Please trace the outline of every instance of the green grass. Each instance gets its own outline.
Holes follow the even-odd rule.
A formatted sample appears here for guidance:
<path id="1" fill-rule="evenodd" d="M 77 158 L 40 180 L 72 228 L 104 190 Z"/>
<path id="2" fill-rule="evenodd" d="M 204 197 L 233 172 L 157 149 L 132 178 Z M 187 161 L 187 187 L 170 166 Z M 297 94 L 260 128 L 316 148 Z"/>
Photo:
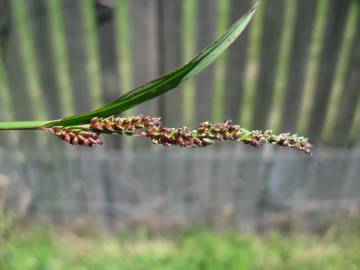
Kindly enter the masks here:
<path id="1" fill-rule="evenodd" d="M 201 270 L 263 269 L 272 270 L 293 269 L 291 270 L 304 269 L 328 270 L 335 269 L 360 269 L 360 228 L 356 227 L 332 231 L 323 236 L 298 235 L 290 236 L 285 236 L 275 233 L 264 236 L 244 235 L 236 232 L 218 233 L 205 230 L 198 230 L 181 234 L 175 238 L 165 238 L 161 237 L 147 238 L 143 233 L 140 237 L 130 236 L 104 237 L 97 236 L 81 237 L 65 231 L 57 231 L 47 228 L 28 230 L 8 230 L 10 226 L 3 226 L 2 233 L 0 237 L 0 269 L 14 270 L 41 269 L 132 269 L 136 270 L 140 269 Z"/>

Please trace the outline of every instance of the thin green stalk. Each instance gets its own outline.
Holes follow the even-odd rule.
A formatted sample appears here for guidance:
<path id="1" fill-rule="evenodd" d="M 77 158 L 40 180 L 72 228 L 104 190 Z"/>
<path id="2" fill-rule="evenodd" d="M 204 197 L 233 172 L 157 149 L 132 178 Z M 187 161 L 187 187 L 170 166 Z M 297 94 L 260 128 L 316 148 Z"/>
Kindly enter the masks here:
<path id="1" fill-rule="evenodd" d="M 15 121 L 13 122 L 0 122 L 0 130 L 39 130 L 43 127 L 52 122 L 53 121 Z"/>

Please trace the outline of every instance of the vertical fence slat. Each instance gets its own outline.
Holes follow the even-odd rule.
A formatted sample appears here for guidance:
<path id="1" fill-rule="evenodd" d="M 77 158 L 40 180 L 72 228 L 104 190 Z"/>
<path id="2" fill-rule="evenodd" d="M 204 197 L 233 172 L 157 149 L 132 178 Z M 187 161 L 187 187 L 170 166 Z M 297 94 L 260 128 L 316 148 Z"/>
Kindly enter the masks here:
<path id="1" fill-rule="evenodd" d="M 255 99 L 252 112 L 252 120 L 251 127 L 258 129 L 262 129 L 266 128 L 269 120 L 275 83 L 278 59 L 280 51 L 280 44 L 283 27 L 283 22 L 285 11 L 285 6 L 287 1 L 283 0 L 264 1 L 265 7 L 265 12 L 263 22 L 263 31 L 261 41 L 262 46 L 260 54 L 260 59 L 259 74 L 257 80 Z"/>
<path id="2" fill-rule="evenodd" d="M 309 164 L 311 164 L 311 160 L 307 157 L 302 155 L 300 156 L 296 153 L 286 153 L 282 151 L 278 151 L 274 157 L 273 163 L 273 167 L 270 173 L 269 184 L 269 195 L 270 203 L 276 206 L 277 205 L 285 204 L 289 203 L 294 200 L 299 200 L 303 199 L 306 187 L 306 186 L 310 181 L 309 173 L 310 169 Z"/>
<path id="3" fill-rule="evenodd" d="M 159 69 L 161 74 L 168 72 L 180 66 L 182 53 L 181 46 L 182 6 L 182 1 L 176 0 L 159 0 Z M 182 195 L 175 191 L 185 173 L 181 169 L 184 163 L 182 159 L 178 159 L 178 163 L 174 163 L 172 154 L 166 148 L 157 153 L 160 160 L 161 168 L 160 180 L 161 196 L 165 198 L 166 212 L 173 213 L 177 210 L 178 206 L 175 199 Z M 182 121 L 183 117 L 182 112 L 182 92 L 179 88 L 160 97 L 159 104 L 160 115 L 165 125 L 173 127 L 178 127 L 183 125 Z"/>
<path id="4" fill-rule="evenodd" d="M 13 119 L 12 107 L 10 95 L 10 90 L 7 82 L 5 69 L 4 69 L 3 65 L 2 56 L 0 56 L 1 57 L 0 62 L 0 121 L 12 121 Z M 4 147 L 9 146 L 14 143 L 15 145 L 15 137 L 11 136 L 13 134 L 2 132 L 0 134 L 0 147 Z"/>
<path id="5" fill-rule="evenodd" d="M 257 218 L 257 205 L 262 195 L 262 184 L 263 180 L 261 177 L 262 172 L 259 167 L 260 162 L 262 165 L 262 159 L 260 154 L 251 149 L 243 149 L 244 151 L 236 157 L 237 163 L 236 180 L 234 184 L 233 196 L 235 207 L 235 216 L 236 222 L 241 228 L 245 229 L 254 230 L 253 226 L 256 218 Z M 246 156 L 246 159 L 242 158 Z"/>
<path id="6" fill-rule="evenodd" d="M 187 169 L 185 160 L 187 153 L 186 149 L 175 152 L 169 149 L 166 153 L 165 158 L 168 159 L 167 165 L 168 167 L 166 178 L 166 181 L 168 181 L 168 188 L 167 197 L 168 213 L 175 215 L 182 218 L 186 215 L 186 209 L 183 201 L 186 196 L 186 177 Z"/>
<path id="7" fill-rule="evenodd" d="M 60 207 L 63 214 L 61 222 L 64 224 L 72 224 L 76 223 L 81 216 L 79 197 L 77 192 L 79 187 L 79 180 L 76 176 L 76 171 L 79 167 L 76 160 L 74 162 L 74 152 L 70 151 L 62 151 L 56 155 L 55 162 L 55 170 L 54 174 L 55 176 L 60 190 L 58 191 L 60 200 Z"/>
<path id="8" fill-rule="evenodd" d="M 40 83 L 39 82 L 39 75 L 36 56 L 35 57 L 34 48 L 35 50 L 34 40 L 31 34 L 30 27 L 29 22 L 30 24 L 31 15 L 28 8 L 23 0 L 16 0 L 12 2 L 13 6 L 14 16 L 19 34 L 21 53 L 23 64 L 25 68 L 26 78 L 27 76 L 26 84 L 28 85 L 30 100 L 28 101 L 31 105 L 34 116 L 34 120 L 35 119 L 47 118 L 48 114 L 45 107 L 45 103 L 42 96 Z"/>
<path id="9" fill-rule="evenodd" d="M 212 157 L 214 158 L 213 149 L 207 149 L 198 153 L 193 161 L 194 178 L 192 184 L 195 191 L 195 194 L 192 207 L 194 208 L 193 213 L 204 222 L 207 223 L 211 222 L 212 217 L 211 216 L 212 201 L 210 196 L 211 192 L 212 170 L 214 161 Z M 195 115 L 196 125 L 200 122 L 212 120 L 214 108 L 213 108 L 215 92 L 215 73 L 216 69 L 214 65 L 212 65 L 206 69 L 196 78 L 195 107 Z M 199 51 L 206 47 L 216 39 L 219 14 L 219 6 L 218 1 L 210 0 L 199 0 L 197 3 L 197 19 L 196 23 L 197 25 L 196 42 L 197 50 Z"/>
<path id="10" fill-rule="evenodd" d="M 129 14 L 131 31 L 129 31 L 130 35 L 131 60 L 133 77 L 133 84 L 135 87 L 145 83 L 157 77 L 158 75 L 158 29 L 158 0 L 139 0 L 137 1 L 129 1 Z M 158 99 L 154 99 L 138 106 L 135 109 L 136 113 L 141 113 L 154 116 L 158 115 L 159 108 Z M 146 148 L 150 147 L 149 141 L 139 139 L 133 142 L 135 147 Z"/>
<path id="11" fill-rule="evenodd" d="M 150 150 L 144 150 L 144 151 L 133 153 L 127 153 L 124 157 L 125 160 L 128 160 L 127 166 L 132 165 L 130 168 L 123 167 L 123 172 L 128 171 L 127 181 L 132 185 L 137 194 L 136 200 L 131 203 L 139 203 L 137 204 L 147 203 L 151 204 L 155 201 L 160 199 L 162 201 L 161 187 L 159 186 L 160 173 L 156 166 L 158 163 L 157 157 L 154 157 L 154 153 Z M 153 210 L 152 206 L 148 205 L 147 211 L 151 211 Z M 147 175 L 146 179 L 140 176 L 142 175 Z M 138 213 L 132 213 L 135 215 Z M 148 173 L 151 171 L 153 173 Z"/>
<path id="12" fill-rule="evenodd" d="M 236 153 L 237 148 L 234 142 L 229 144 L 228 147 L 223 147 L 220 149 L 214 149 L 216 153 L 212 162 L 211 169 L 211 173 L 212 177 L 210 195 L 210 203 L 214 204 L 212 208 L 213 214 L 213 222 L 217 228 L 227 228 L 232 225 L 234 225 L 235 219 L 235 206 L 233 192 L 235 185 L 237 168 Z"/>
<path id="13" fill-rule="evenodd" d="M 342 198 L 354 199 L 358 199 L 359 198 L 360 188 L 359 182 L 360 168 L 359 166 L 360 162 L 360 148 L 358 147 L 354 147 L 349 154 L 351 158 L 349 164 L 349 169 L 348 169 L 344 184 L 341 185 L 341 194 Z"/>
<path id="14" fill-rule="evenodd" d="M 96 26 L 99 63 L 99 72 L 101 72 L 101 98 L 101 103 L 105 104 L 110 102 L 119 97 L 121 93 L 118 67 L 119 56 L 118 53 L 116 35 L 115 4 L 97 1 L 94 4 L 95 13 L 91 14 L 95 16 L 97 28 Z M 107 188 L 111 187 L 114 180 L 110 174 L 106 171 L 103 173 L 106 200 L 111 204 L 113 201 L 111 194 L 107 192 Z M 108 149 L 117 148 L 121 147 L 121 138 L 114 136 L 107 138 L 106 145 Z M 112 227 L 112 206 L 106 209 L 108 215 L 109 223 Z M 103 166 L 107 167 L 108 165 L 103 161 Z"/>
<path id="15" fill-rule="evenodd" d="M 196 92 L 195 113 L 196 123 L 211 120 L 213 115 L 213 100 L 215 88 L 215 68 L 213 64 L 200 74 L 198 76 L 196 80 Z M 218 1 L 214 0 L 199 0 L 197 3 L 197 40 L 197 45 L 198 51 L 206 47 L 216 39 L 218 15 Z"/>
<path id="16" fill-rule="evenodd" d="M 349 169 L 349 165 L 353 165 L 352 164 L 349 159 L 349 152 L 345 150 L 346 151 L 338 151 L 336 152 L 323 150 L 322 152 L 319 152 L 316 158 L 313 162 L 314 168 L 313 174 L 309 182 L 307 194 L 307 199 L 309 199 L 317 201 L 328 200 L 330 204 L 329 207 L 337 207 L 337 201 L 340 197 L 342 190 L 340 187 L 347 181 L 346 174 Z"/>
<path id="17" fill-rule="evenodd" d="M 271 170 L 269 168 L 268 193 L 267 212 L 281 213 L 282 218 L 288 218 L 293 216 L 291 214 L 294 210 L 294 217 L 298 214 L 296 212 L 299 202 L 303 203 L 307 195 L 307 187 L 312 180 L 314 163 L 312 158 L 283 149 L 273 149 L 277 151 L 273 154 Z M 299 113 L 306 74 L 307 63 L 309 58 L 309 53 L 311 46 L 310 42 L 313 30 L 312 27 L 316 12 L 316 2 L 306 1 L 298 1 L 292 44 L 287 82 L 282 114 L 281 130 L 285 132 L 296 132 L 297 124 L 299 117 L 295 114 Z M 279 222 L 275 219 L 271 219 L 269 224 Z M 288 213 L 284 217 L 283 213 Z M 300 223 L 295 226 L 303 225 Z"/>
<path id="18" fill-rule="evenodd" d="M 26 81 L 26 74 L 21 51 L 21 42 L 18 28 L 14 14 L 14 2 L 12 2 L 7 5 L 7 10 L 9 18 L 9 24 L 11 24 L 8 34 L 2 41 L 1 48 L 2 52 L 2 56 L 4 59 L 4 68 L 7 75 L 11 96 L 11 103 L 16 106 L 16 110 L 14 110 L 14 120 L 32 120 L 34 115 L 30 101 L 31 100 L 29 90 Z M 34 133 L 22 132 L 19 137 L 19 147 L 30 147 L 34 145 L 35 137 Z"/>
<path id="19" fill-rule="evenodd" d="M 352 125 L 353 125 L 357 107 L 359 103 L 360 95 L 359 87 L 360 83 L 360 8 L 358 8 L 358 12 L 356 30 L 356 35 L 352 42 L 351 51 L 349 57 L 348 64 L 345 77 L 345 81 L 343 90 L 341 94 L 341 98 L 337 112 L 334 127 L 332 133 L 332 137 L 330 141 L 330 145 L 343 146 L 348 144 L 350 138 L 349 137 Z"/>
<path id="20" fill-rule="evenodd" d="M 61 110 L 59 102 L 60 101 L 56 77 L 56 73 L 54 63 L 55 62 L 50 35 L 50 27 L 48 15 L 49 15 L 47 8 L 47 1 L 41 0 L 31 0 L 26 2 L 28 9 L 28 16 L 31 34 L 33 38 L 34 49 L 37 62 L 37 67 L 39 75 L 40 85 L 42 89 L 42 96 L 50 118 L 55 120 L 61 116 Z"/>
<path id="21" fill-rule="evenodd" d="M 0 104 L 1 102 L 0 110 L 0 116 L 3 121 L 10 121 L 13 116 L 13 110 L 11 102 L 11 92 L 9 88 L 7 75 L 4 64 L 4 59 L 6 47 L 7 39 L 8 39 L 11 25 L 11 20 L 9 12 L 9 3 L 3 0 L 0 4 L 0 90 Z"/>
<path id="22" fill-rule="evenodd" d="M 224 119 L 231 119 L 238 123 L 240 117 L 240 107 L 242 103 L 243 99 L 245 79 L 245 75 L 247 59 L 248 37 L 249 33 L 246 29 L 240 38 L 240 39 L 235 42 L 229 49 L 227 57 L 226 80 L 225 87 L 224 91 L 225 91 Z M 247 0 L 243 1 L 236 0 L 232 0 L 230 6 L 230 15 L 231 23 L 238 19 L 241 15 L 246 13 L 249 10 L 251 5 L 251 1 Z"/>
<path id="23" fill-rule="evenodd" d="M 97 40 L 99 50 L 101 78 L 102 103 L 107 104 L 120 96 L 121 91 L 120 89 L 119 71 L 117 70 L 119 57 L 117 54 L 118 53 L 116 41 L 115 18 L 115 9 L 111 6 L 103 5 L 100 3 L 96 3 Z M 121 144 L 121 139 L 115 136 L 107 139 L 107 145 L 111 148 L 119 148 Z"/>
<path id="24" fill-rule="evenodd" d="M 335 75 L 340 49 L 350 3 L 350 1 L 332 0 L 327 17 L 328 18 L 326 26 L 325 35 L 323 42 L 322 52 L 320 58 L 320 67 L 317 76 L 316 90 L 313 98 L 314 102 L 313 102 L 310 114 L 307 134 L 314 143 L 318 143 L 320 139 L 324 125 L 325 116 Z"/>
<path id="25" fill-rule="evenodd" d="M 199 221 L 205 224 L 211 223 L 211 215 L 212 199 L 210 195 L 212 176 L 212 167 L 214 155 L 213 153 L 213 149 L 209 148 L 191 154 L 193 157 L 192 161 L 193 163 L 192 188 L 193 193 L 192 210 L 192 221 Z"/>
<path id="26" fill-rule="evenodd" d="M 131 30 L 130 32 L 131 38 L 130 46 L 132 49 L 132 64 L 133 70 L 134 86 L 138 86 L 149 81 L 150 80 L 155 78 L 158 74 L 158 43 L 157 6 L 157 0 L 138 0 L 138 1 L 129 1 L 130 23 Z M 136 108 L 136 112 L 153 115 L 157 115 L 158 111 L 158 100 L 153 100 L 144 104 L 143 104 Z"/>
<path id="27" fill-rule="evenodd" d="M 85 28 L 81 1 L 64 0 L 62 2 L 66 40 L 69 59 L 71 79 L 72 83 L 73 95 L 75 107 L 75 112 L 78 113 L 90 111 L 91 107 L 91 97 L 89 91 L 89 86 L 87 73 L 85 71 L 88 64 L 87 59 L 85 45 Z"/>
<path id="28" fill-rule="evenodd" d="M 79 150 L 77 158 L 80 159 L 80 177 L 84 184 L 83 188 L 84 188 L 83 192 L 85 193 L 86 202 L 88 209 L 88 214 L 91 219 L 93 225 L 101 227 L 108 222 L 106 222 L 106 215 L 105 211 L 106 207 L 105 203 L 106 199 L 104 189 L 105 188 L 103 184 L 104 180 L 104 173 L 102 170 L 106 168 L 103 164 L 103 156 L 94 153 L 90 153 L 88 149 L 83 150 Z"/>
<path id="29" fill-rule="evenodd" d="M 107 103 L 119 97 L 120 91 L 119 87 L 120 83 L 118 78 L 117 63 L 118 58 L 117 54 L 115 36 L 115 24 L 114 11 L 113 7 L 96 4 L 97 35 L 98 39 L 99 49 L 100 63 L 100 67 L 102 75 L 102 82 L 103 102 Z"/>
<path id="30" fill-rule="evenodd" d="M 4 42 L 6 43 L 10 29 L 10 17 L 8 12 L 8 8 L 9 2 L 3 1 L 0 4 L 0 121 L 10 121 L 14 120 L 14 111 L 13 106 L 11 100 L 11 92 L 4 64 Z M 3 131 L 0 135 L 0 146 L 4 147 L 16 144 L 16 137 L 14 133 L 3 133 Z"/>
<path id="31" fill-rule="evenodd" d="M 64 25 L 64 20 L 62 6 L 60 0 L 54 0 L 52 1 L 47 1 L 48 9 L 48 15 L 50 32 L 52 43 L 52 49 L 54 53 L 55 62 L 56 78 L 58 86 L 59 100 L 60 107 L 62 112 L 61 116 L 69 116 L 74 114 L 75 106 L 74 107 L 73 92 L 71 82 L 70 72 L 69 67 L 69 59 L 67 50 L 67 46 L 65 38 Z"/>
<path id="32" fill-rule="evenodd" d="M 289 132 L 295 132 L 297 127 L 302 98 L 305 82 L 306 70 L 307 66 L 313 28 L 317 6 L 317 1 L 308 0 L 297 1 L 296 21 L 291 48 L 290 64 L 287 78 L 286 92 L 282 110 L 281 130 Z"/>
<path id="33" fill-rule="evenodd" d="M 99 108 L 103 104 L 102 97 L 102 91 L 101 87 L 102 75 L 100 68 L 99 59 L 99 51 L 97 38 L 96 15 L 95 6 L 92 0 L 82 1 L 83 5 L 81 7 L 84 18 L 85 34 L 85 43 L 86 55 L 88 63 L 87 68 L 88 79 L 90 96 L 91 96 L 91 108 Z"/>
<path id="34" fill-rule="evenodd" d="M 176 0 L 159 0 L 159 6 L 160 11 L 159 18 L 159 35 L 160 39 L 159 44 L 159 57 L 160 63 L 159 67 L 161 75 L 180 66 L 181 64 L 181 54 L 182 50 L 181 46 L 182 42 L 181 34 L 182 18 L 182 1 Z M 182 126 L 182 93 L 180 88 L 169 93 L 167 93 L 160 98 L 160 115 L 167 126 Z"/>

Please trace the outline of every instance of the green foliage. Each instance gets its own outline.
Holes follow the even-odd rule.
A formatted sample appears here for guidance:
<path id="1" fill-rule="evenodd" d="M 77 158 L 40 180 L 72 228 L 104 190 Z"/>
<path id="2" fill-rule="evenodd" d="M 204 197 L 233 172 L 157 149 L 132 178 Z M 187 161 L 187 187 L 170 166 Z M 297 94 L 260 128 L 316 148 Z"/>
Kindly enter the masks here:
<path id="1" fill-rule="evenodd" d="M 211 64 L 241 35 L 252 19 L 256 11 L 260 1 L 257 1 L 255 5 L 242 17 L 238 20 L 216 41 L 205 49 L 197 56 L 187 64 L 161 77 L 136 88 L 106 105 L 90 112 L 74 115 L 63 119 L 51 121 L 7 122 L 0 122 L 0 130 L 41 130 L 48 131 L 70 144 L 91 146 L 95 144 L 103 144 L 103 139 L 98 135 L 102 133 L 134 136 L 149 137 L 154 144 L 171 145 L 178 145 L 184 147 L 203 147 L 212 144 L 214 139 L 221 141 L 228 140 L 237 140 L 258 147 L 263 143 L 277 144 L 294 148 L 311 154 L 311 146 L 307 139 L 296 135 L 284 134 L 274 137 L 271 131 L 263 133 L 259 131 L 249 132 L 238 125 L 232 125 L 231 121 L 216 124 L 213 128 L 203 127 L 197 131 L 191 131 L 184 128 L 177 129 L 160 127 L 148 127 L 144 125 L 133 127 L 133 121 L 123 126 L 113 117 L 138 105 L 161 95 L 175 88 L 185 81 L 196 76 Z M 85 14 L 88 19 L 86 25 L 91 28 L 93 23 L 88 15 L 93 11 L 87 4 Z M 104 127 L 92 129 L 92 122 L 102 118 Z M 98 93 L 91 99 L 99 101 Z M 133 130 L 147 128 L 134 134 Z M 244 139 L 241 133 L 246 133 Z"/>
<path id="2" fill-rule="evenodd" d="M 0 246 L 0 269 L 18 270 L 29 269 L 35 270 L 40 269 L 102 269 L 106 270 L 117 269 L 131 269 L 180 270 L 184 269 L 195 270 L 205 269 L 210 270 L 242 270 L 253 269 L 284 270 L 317 269 L 315 270 L 360 269 L 360 256 L 358 252 L 360 245 L 360 227 L 354 227 L 343 231 L 330 233 L 324 236 L 284 236 L 277 234 L 271 234 L 263 237 L 239 234 L 235 232 L 219 233 L 201 230 L 181 235 L 176 239 L 156 238 L 152 239 L 140 237 L 102 238 L 81 238 L 67 232 L 55 233 L 48 229 L 35 230 L 15 233 Z"/>
<path id="3" fill-rule="evenodd" d="M 258 5 L 256 4 L 246 15 L 241 18 L 222 36 L 215 42 L 207 48 L 203 50 L 200 54 L 187 64 L 172 72 L 150 82 L 131 91 L 110 103 L 94 111 L 78 115 L 76 115 L 60 120 L 48 122 L 49 121 L 27 122 L 14 122 L 0 123 L 0 129 L 34 129 L 40 126 L 63 126 L 65 127 L 84 124 L 89 124 L 90 120 L 95 117 L 106 117 L 119 114 L 135 106 L 152 99 L 166 92 L 175 88 L 186 80 L 195 76 L 212 63 L 239 37 L 251 20 L 255 12 Z"/>
<path id="4" fill-rule="evenodd" d="M 207 48 L 202 51 L 201 53 L 186 65 L 178 69 L 133 90 L 114 101 L 92 112 L 82 114 L 66 118 L 58 122 L 52 123 L 47 126 L 52 126 L 57 125 L 66 126 L 83 124 L 87 124 L 94 117 L 106 117 L 119 114 L 140 104 L 165 93 L 175 88 L 183 82 L 190 78 L 194 77 L 216 60 L 240 35 L 245 29 L 251 20 L 256 10 L 257 6 L 256 4 L 246 15 L 241 18 L 222 36 L 215 42 Z"/>

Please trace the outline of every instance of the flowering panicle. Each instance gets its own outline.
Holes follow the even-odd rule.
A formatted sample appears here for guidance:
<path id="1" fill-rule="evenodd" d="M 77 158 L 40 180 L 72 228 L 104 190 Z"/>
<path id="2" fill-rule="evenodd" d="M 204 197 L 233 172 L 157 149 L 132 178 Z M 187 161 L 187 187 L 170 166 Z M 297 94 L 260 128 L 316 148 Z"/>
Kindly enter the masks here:
<path id="1" fill-rule="evenodd" d="M 168 128 L 161 126 L 153 127 L 149 128 L 144 131 L 141 131 L 134 134 L 137 136 L 146 137 L 150 138 L 153 144 L 159 144 L 167 146 L 176 145 L 184 147 L 198 147 L 210 145 L 215 142 L 209 138 L 198 136 L 195 131 L 188 130 L 186 127 L 182 128 Z"/>
<path id="2" fill-rule="evenodd" d="M 176 129 L 159 126 L 155 126 L 135 134 L 138 136 L 145 137 L 149 137 L 154 144 L 161 144 L 167 146 L 176 145 L 184 147 L 202 147 L 214 144 L 215 141 L 227 141 L 231 140 L 236 141 L 240 141 L 246 144 L 249 144 L 255 147 L 259 147 L 265 143 L 275 144 L 292 148 L 298 150 L 300 150 L 308 154 L 312 154 L 312 146 L 306 138 L 295 135 L 287 134 L 274 135 L 270 129 L 264 132 L 256 130 L 254 131 L 250 131 L 233 124 L 230 120 L 223 123 L 211 124 L 208 122 L 201 123 L 197 130 L 189 130 L 185 127 Z"/>
<path id="3" fill-rule="evenodd" d="M 102 146 L 103 142 L 101 138 L 97 133 L 76 129 L 67 128 L 56 126 L 55 127 L 49 128 L 47 130 L 52 133 L 56 135 L 57 137 L 66 142 L 73 145 L 82 145 L 92 147 L 90 146 L 98 144 Z"/>
<path id="4" fill-rule="evenodd" d="M 148 116 L 138 115 L 138 116 L 126 118 L 114 118 L 116 117 L 100 118 L 96 117 L 92 119 L 90 125 L 90 129 L 95 132 L 110 132 L 108 133 L 120 132 L 133 131 L 137 129 L 146 128 L 152 127 L 161 125 L 160 118 L 152 118 Z"/>
<path id="5" fill-rule="evenodd" d="M 101 118 L 96 117 L 91 120 L 90 124 L 79 127 L 54 127 L 46 129 L 70 144 L 91 146 L 94 144 L 103 144 L 100 133 L 126 135 L 151 138 L 152 143 L 167 146 L 177 145 L 177 146 L 194 148 L 197 147 L 203 147 L 214 144 L 217 141 L 240 141 L 255 147 L 259 147 L 265 143 L 278 145 L 291 148 L 302 151 L 308 154 L 312 154 L 312 147 L 307 138 L 301 137 L 295 134 L 284 133 L 276 136 L 271 130 L 264 131 L 255 130 L 251 131 L 234 124 L 229 120 L 222 123 L 212 124 L 208 122 L 202 122 L 196 130 L 190 130 L 186 127 L 178 128 L 167 128 L 162 125 L 159 118 L 154 118 L 142 115 L 126 118 L 115 117 Z"/>

